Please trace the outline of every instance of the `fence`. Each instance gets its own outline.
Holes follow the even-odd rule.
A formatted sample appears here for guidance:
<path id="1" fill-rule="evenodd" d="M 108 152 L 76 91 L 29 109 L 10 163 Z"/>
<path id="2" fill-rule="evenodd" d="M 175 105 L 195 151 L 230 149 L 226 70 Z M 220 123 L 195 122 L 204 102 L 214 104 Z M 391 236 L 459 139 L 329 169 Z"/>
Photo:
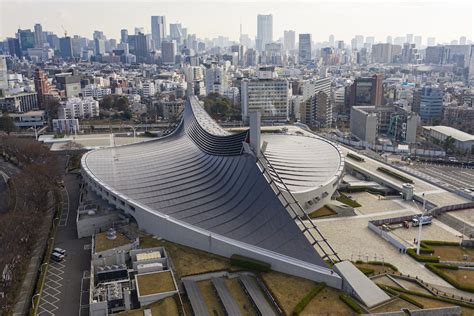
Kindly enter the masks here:
<path id="1" fill-rule="evenodd" d="M 374 232 L 382 238 L 387 241 L 395 247 L 401 252 L 405 253 L 407 249 L 407 247 L 387 232 L 382 229 L 371 222 L 368 222 L 368 228 Z M 412 218 L 410 215 L 410 219 Z"/>

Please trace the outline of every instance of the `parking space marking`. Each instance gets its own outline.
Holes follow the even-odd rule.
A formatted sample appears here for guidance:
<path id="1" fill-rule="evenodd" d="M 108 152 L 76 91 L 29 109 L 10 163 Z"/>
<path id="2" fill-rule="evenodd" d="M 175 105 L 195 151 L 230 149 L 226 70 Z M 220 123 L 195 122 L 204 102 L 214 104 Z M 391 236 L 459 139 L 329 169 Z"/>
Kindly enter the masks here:
<path id="1" fill-rule="evenodd" d="M 47 274 L 46 279 L 42 293 L 40 303 L 38 307 L 38 315 L 55 315 L 55 311 L 60 308 L 56 305 L 59 300 L 58 296 L 62 293 L 61 290 L 63 278 L 64 271 L 66 260 L 64 260 L 61 262 L 55 262 L 50 260 Z"/>

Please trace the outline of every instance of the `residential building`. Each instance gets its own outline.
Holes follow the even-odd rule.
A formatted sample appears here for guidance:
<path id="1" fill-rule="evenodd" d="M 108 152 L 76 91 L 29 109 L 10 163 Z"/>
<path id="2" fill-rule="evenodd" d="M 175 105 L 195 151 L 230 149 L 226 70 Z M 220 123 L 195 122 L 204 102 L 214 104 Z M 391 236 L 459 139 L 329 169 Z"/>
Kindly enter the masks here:
<path id="1" fill-rule="evenodd" d="M 228 86 L 227 81 L 227 75 L 224 67 L 221 66 L 214 63 L 212 63 L 209 67 L 205 69 L 205 78 L 206 94 L 217 93 L 222 95 Z"/>
<path id="2" fill-rule="evenodd" d="M 94 84 L 89 84 L 84 87 L 81 91 L 82 96 L 85 97 L 92 97 L 97 100 L 102 100 L 104 96 L 112 94 L 112 92 L 110 88 L 104 88 L 98 85 Z"/>
<path id="3" fill-rule="evenodd" d="M 142 97 L 150 97 L 154 96 L 156 92 L 155 90 L 155 86 L 154 82 L 150 81 L 144 81 L 142 85 Z"/>
<path id="4" fill-rule="evenodd" d="M 34 82 L 35 86 L 35 90 L 37 94 L 38 103 L 38 107 L 41 109 L 44 107 L 45 97 L 46 94 L 48 94 L 50 89 L 49 85 L 48 80 L 43 70 L 39 68 L 38 67 L 35 71 Z"/>
<path id="5" fill-rule="evenodd" d="M 301 114 L 301 121 L 309 126 L 326 127 L 330 127 L 332 123 L 332 111 L 333 106 L 331 88 L 331 79 L 327 77 L 304 82 L 303 91 L 304 109 Z"/>
<path id="6" fill-rule="evenodd" d="M 73 118 L 81 119 L 95 117 L 99 116 L 99 102 L 95 100 L 91 97 L 80 98 L 76 97 L 66 99 L 68 100 L 60 102 L 59 113 L 59 119 L 75 119 Z"/>
<path id="7" fill-rule="evenodd" d="M 383 75 L 379 74 L 376 74 L 371 77 L 362 77 L 356 78 L 350 89 L 349 106 L 373 105 L 378 106 L 382 105 L 383 89 L 382 83 L 383 79 Z"/>

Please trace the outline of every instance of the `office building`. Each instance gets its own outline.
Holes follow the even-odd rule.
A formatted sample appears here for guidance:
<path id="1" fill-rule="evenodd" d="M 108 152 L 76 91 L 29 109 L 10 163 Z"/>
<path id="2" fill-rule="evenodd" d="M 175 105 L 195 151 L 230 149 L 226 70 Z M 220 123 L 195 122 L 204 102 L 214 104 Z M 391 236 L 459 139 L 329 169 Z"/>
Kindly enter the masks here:
<path id="1" fill-rule="evenodd" d="M 90 118 L 99 116 L 99 102 L 90 97 L 83 98 L 73 97 L 74 98 L 69 98 L 65 101 L 60 102 L 58 114 L 59 119 L 79 119 Z"/>
<path id="2" fill-rule="evenodd" d="M 181 24 L 179 23 L 171 23 L 170 26 L 170 39 L 171 41 L 175 41 L 177 46 L 181 45 L 184 38 L 185 38 L 184 33 L 184 31 Z"/>
<path id="3" fill-rule="evenodd" d="M 299 49 L 298 53 L 299 61 L 300 64 L 305 64 L 310 63 L 312 59 L 311 52 L 311 34 L 299 34 Z"/>
<path id="4" fill-rule="evenodd" d="M 68 72 L 68 73 L 55 74 L 56 84 L 59 90 L 64 90 L 65 92 L 66 97 L 70 98 L 71 97 L 78 97 L 81 91 L 80 76 L 73 74 Z"/>
<path id="5" fill-rule="evenodd" d="M 388 43 L 378 43 L 380 44 L 376 44 L 372 45 L 372 62 L 375 63 L 392 63 L 393 59 L 392 53 L 392 49 L 393 45 Z"/>
<path id="6" fill-rule="evenodd" d="M 62 58 L 65 59 L 69 59 L 73 57 L 72 42 L 71 38 L 68 36 L 64 37 L 59 39 L 60 53 Z"/>
<path id="7" fill-rule="evenodd" d="M 126 29 L 122 29 L 121 32 L 121 43 L 128 43 L 128 30 Z"/>
<path id="8" fill-rule="evenodd" d="M 378 106 L 382 105 L 383 89 L 382 83 L 383 79 L 383 75 L 379 74 L 376 74 L 371 77 L 364 77 L 356 78 L 354 82 L 350 87 L 349 106 L 373 105 Z"/>
<path id="9" fill-rule="evenodd" d="M 260 112 L 262 120 L 275 121 L 284 121 L 288 120 L 289 85 L 287 79 L 278 79 L 274 71 L 274 67 L 261 67 L 257 73 L 257 78 L 243 79 L 241 83 L 241 105 L 242 119 L 247 122 L 251 112 Z"/>
<path id="10" fill-rule="evenodd" d="M 436 45 L 436 41 L 435 37 L 428 37 L 427 40 L 427 46 L 434 46 Z"/>
<path id="11" fill-rule="evenodd" d="M 406 37 L 406 43 L 410 44 L 414 43 L 413 42 L 414 35 L 412 34 L 407 34 Z"/>
<path id="12" fill-rule="evenodd" d="M 224 91 L 227 90 L 228 83 L 227 82 L 227 75 L 225 69 L 221 66 L 214 63 L 208 66 L 205 70 L 205 75 L 204 73 L 205 80 L 206 94 L 215 93 L 219 93 L 217 94 L 223 95 Z"/>
<path id="13" fill-rule="evenodd" d="M 94 41 L 95 49 L 95 54 L 98 55 L 104 55 L 106 50 L 105 40 L 103 39 L 96 38 Z"/>
<path id="14" fill-rule="evenodd" d="M 9 49 L 9 53 L 11 56 L 15 56 L 19 58 L 20 58 L 24 55 L 22 53 L 19 39 L 15 38 L 8 38 L 7 41 Z"/>
<path id="15" fill-rule="evenodd" d="M 0 97 L 4 96 L 9 87 L 8 80 L 8 72 L 6 60 L 6 56 L 2 55 L 0 55 Z"/>
<path id="16" fill-rule="evenodd" d="M 175 64 L 176 62 L 177 46 L 176 41 L 162 41 L 161 51 L 162 55 L 161 56 L 163 65 L 164 64 Z"/>
<path id="17" fill-rule="evenodd" d="M 295 45 L 296 39 L 295 35 L 295 31 L 291 30 L 285 30 L 284 33 L 284 49 L 287 51 L 294 51 L 296 47 Z"/>
<path id="18" fill-rule="evenodd" d="M 265 50 L 265 45 L 272 42 L 273 40 L 273 17 L 271 14 L 267 15 L 263 15 L 259 14 L 257 17 L 257 30 L 256 45 L 256 49 L 261 52 Z"/>
<path id="19" fill-rule="evenodd" d="M 432 122 L 435 120 L 441 120 L 442 116 L 443 106 L 443 93 L 438 86 L 431 85 L 427 85 L 421 89 L 420 94 L 420 117 L 423 122 Z"/>
<path id="20" fill-rule="evenodd" d="M 44 42 L 44 38 L 41 24 L 35 24 L 34 29 L 35 43 L 35 47 L 39 48 L 43 48 Z"/>
<path id="21" fill-rule="evenodd" d="M 152 38 L 155 46 L 153 47 L 156 49 L 161 49 L 161 45 L 162 41 L 166 38 L 167 34 L 166 27 L 166 17 L 164 16 L 152 16 L 151 19 L 151 24 Z"/>
<path id="22" fill-rule="evenodd" d="M 426 48 L 425 53 L 425 61 L 423 61 L 427 64 L 446 64 L 448 61 L 449 50 L 445 49 L 445 47 L 443 46 L 430 46 Z"/>
<path id="23" fill-rule="evenodd" d="M 134 35 L 130 35 L 128 36 L 130 53 L 135 55 L 138 63 L 143 63 L 147 61 L 149 54 L 149 48 L 147 39 L 146 35 L 140 32 L 138 34 Z"/>
<path id="24" fill-rule="evenodd" d="M 34 82 L 35 86 L 35 90 L 37 94 L 38 104 L 38 108 L 43 109 L 44 107 L 45 99 L 45 95 L 49 93 L 50 89 L 48 81 L 46 76 L 43 70 L 39 68 L 38 67 L 35 71 Z"/>
<path id="25" fill-rule="evenodd" d="M 35 33 L 30 30 L 30 29 L 23 30 L 19 29 L 17 35 L 18 38 L 20 42 L 20 46 L 22 51 L 25 52 L 30 48 L 34 48 L 35 46 Z"/>

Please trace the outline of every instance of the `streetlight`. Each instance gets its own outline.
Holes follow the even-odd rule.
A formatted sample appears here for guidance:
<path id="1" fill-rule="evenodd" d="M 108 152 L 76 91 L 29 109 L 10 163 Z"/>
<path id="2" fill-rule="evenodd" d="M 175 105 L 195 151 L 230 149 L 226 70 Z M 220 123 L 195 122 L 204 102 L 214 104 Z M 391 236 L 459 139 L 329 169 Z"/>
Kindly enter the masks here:
<path id="1" fill-rule="evenodd" d="M 34 300 L 35 297 L 40 295 L 40 293 L 37 293 L 33 295 L 32 298 L 31 303 L 32 301 L 32 307 L 33 311 L 35 309 L 35 305 Z M 38 303 L 39 305 L 39 300 Z"/>
<path id="2" fill-rule="evenodd" d="M 422 193 L 423 201 L 423 207 L 422 212 L 419 218 L 418 224 L 419 224 L 418 236 L 417 251 L 417 255 L 421 254 L 420 253 L 421 237 L 422 227 L 422 223 L 423 215 L 425 214 L 426 210 L 426 204 L 425 193 Z"/>
<path id="3" fill-rule="evenodd" d="M 136 127 L 134 127 L 130 125 L 125 125 L 133 129 L 133 138 L 135 143 L 136 135 Z"/>
<path id="4" fill-rule="evenodd" d="M 28 128 L 28 130 L 33 129 L 35 133 L 35 138 L 36 142 L 38 140 L 37 127 L 35 124 L 33 127 Z"/>

